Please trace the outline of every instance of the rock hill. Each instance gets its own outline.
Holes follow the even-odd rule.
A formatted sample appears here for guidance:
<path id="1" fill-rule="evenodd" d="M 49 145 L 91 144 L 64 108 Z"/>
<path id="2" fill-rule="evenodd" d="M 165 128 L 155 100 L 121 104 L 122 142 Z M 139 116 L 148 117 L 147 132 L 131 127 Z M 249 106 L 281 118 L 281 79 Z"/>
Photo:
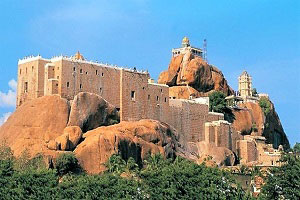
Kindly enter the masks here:
<path id="1" fill-rule="evenodd" d="M 209 92 L 216 91 L 222 91 L 224 94 L 229 95 L 233 94 L 234 92 L 227 83 L 227 81 L 220 70 L 204 61 L 201 57 L 195 56 L 188 52 L 189 53 L 182 54 L 172 58 L 167 71 L 163 71 L 160 75 L 158 79 L 158 83 L 167 84 L 170 88 L 171 93 L 175 93 L 179 90 L 182 92 L 177 95 L 181 98 L 181 93 L 183 93 L 183 98 L 187 94 L 197 97 L 202 96 L 207 96 Z M 192 87 L 192 91 L 188 91 L 187 85 Z"/>
<path id="2" fill-rule="evenodd" d="M 161 72 L 158 79 L 158 83 L 166 84 L 170 87 L 169 92 L 170 96 L 180 99 L 189 99 L 190 96 L 195 97 L 207 96 L 214 91 L 221 91 L 227 96 L 234 94 L 233 89 L 228 84 L 221 71 L 214 66 L 210 65 L 201 58 L 202 57 L 192 55 L 189 51 L 187 53 L 172 57 L 168 70 Z M 265 115 L 258 103 L 251 103 L 249 102 L 241 105 L 242 109 L 236 110 L 238 109 L 233 110 L 236 119 L 233 124 L 233 129 L 243 135 L 257 135 L 266 137 L 268 143 L 273 143 L 276 149 L 281 143 L 287 148 L 289 148 L 289 142 L 281 124 L 280 120 L 272 102 L 270 100 L 271 106 L 270 114 Z"/>

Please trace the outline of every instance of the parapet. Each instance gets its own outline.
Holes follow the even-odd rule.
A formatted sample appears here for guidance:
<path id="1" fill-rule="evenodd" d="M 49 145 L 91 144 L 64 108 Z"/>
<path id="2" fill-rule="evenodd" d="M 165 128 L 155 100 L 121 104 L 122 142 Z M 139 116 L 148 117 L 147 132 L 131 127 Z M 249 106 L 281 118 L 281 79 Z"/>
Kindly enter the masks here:
<path id="1" fill-rule="evenodd" d="M 35 56 L 31 55 L 32 56 L 28 56 L 18 60 L 18 64 L 23 64 L 29 62 L 31 62 L 37 60 L 41 60 L 50 61 L 50 60 L 42 58 L 40 55 Z"/>

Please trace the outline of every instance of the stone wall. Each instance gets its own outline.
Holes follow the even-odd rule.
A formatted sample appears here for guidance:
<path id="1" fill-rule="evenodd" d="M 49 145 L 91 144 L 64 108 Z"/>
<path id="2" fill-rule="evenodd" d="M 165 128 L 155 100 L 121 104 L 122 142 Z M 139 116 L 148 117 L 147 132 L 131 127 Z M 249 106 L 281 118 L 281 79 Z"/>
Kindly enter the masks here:
<path id="1" fill-rule="evenodd" d="M 222 120 L 218 120 L 220 121 L 206 122 L 205 125 L 205 136 L 204 140 L 208 143 L 213 143 L 218 147 L 225 147 L 231 150 L 232 150 L 232 143 L 235 143 L 235 141 L 232 141 L 232 137 L 230 123 L 227 123 L 229 122 Z"/>
<path id="2" fill-rule="evenodd" d="M 168 122 L 169 102 L 169 90 L 168 86 L 160 84 L 148 83 L 149 75 L 145 74 L 136 73 L 131 71 L 127 71 L 123 69 L 121 72 L 120 81 L 121 88 L 120 95 L 120 117 L 121 121 L 128 121 L 144 119 L 153 119 L 158 120 L 164 122 Z"/>
<path id="3" fill-rule="evenodd" d="M 208 112 L 209 109 L 207 104 L 197 103 L 197 99 L 193 100 L 173 99 L 169 99 L 169 104 L 170 106 L 168 123 L 171 125 L 182 134 L 182 140 L 189 142 L 197 142 L 202 141 L 206 138 L 204 136 L 205 122 L 210 121 L 215 121 L 220 120 L 224 118 L 223 114 L 218 113 L 214 113 Z"/>

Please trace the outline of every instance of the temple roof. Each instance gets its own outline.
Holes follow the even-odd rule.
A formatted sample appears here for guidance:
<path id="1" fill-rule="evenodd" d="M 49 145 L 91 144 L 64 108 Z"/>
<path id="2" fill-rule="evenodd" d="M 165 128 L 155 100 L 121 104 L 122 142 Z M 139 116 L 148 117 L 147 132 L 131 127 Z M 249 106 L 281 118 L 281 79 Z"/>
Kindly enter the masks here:
<path id="1" fill-rule="evenodd" d="M 74 59 L 79 60 L 85 60 L 83 56 L 81 55 L 79 51 L 77 51 L 77 52 L 73 57 Z"/>
<path id="2" fill-rule="evenodd" d="M 185 36 L 182 41 L 182 43 L 190 44 L 189 43 L 189 39 Z"/>

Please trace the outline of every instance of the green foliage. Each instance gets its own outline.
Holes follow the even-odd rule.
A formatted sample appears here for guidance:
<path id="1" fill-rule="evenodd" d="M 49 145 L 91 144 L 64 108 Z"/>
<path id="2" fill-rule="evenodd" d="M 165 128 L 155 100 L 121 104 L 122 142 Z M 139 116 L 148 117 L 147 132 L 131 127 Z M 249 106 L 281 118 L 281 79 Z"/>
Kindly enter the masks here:
<path id="1" fill-rule="evenodd" d="M 167 164 L 168 164 L 166 160 L 164 159 L 162 155 L 158 153 L 159 154 L 148 155 L 146 159 L 144 160 L 144 164 L 146 168 L 146 169 L 151 170 L 156 170 L 162 167 Z"/>
<path id="2" fill-rule="evenodd" d="M 268 98 L 264 97 L 261 97 L 259 100 L 259 104 L 263 111 L 266 117 L 270 112 L 271 110 L 271 104 Z"/>
<path id="3" fill-rule="evenodd" d="M 13 167 L 15 158 L 14 158 L 12 150 L 4 143 L 1 143 L 0 146 L 0 176 L 11 176 L 13 174 L 14 170 L 14 168 Z"/>
<path id="4" fill-rule="evenodd" d="M 120 176 L 116 176 L 111 174 L 106 174 L 99 176 L 100 175 L 89 176 L 85 175 L 77 176 L 71 175 L 64 178 L 63 182 L 59 185 L 59 189 L 58 194 L 59 199 L 137 199 L 138 194 L 138 190 L 140 183 L 136 181 L 128 179 L 122 178 Z"/>
<path id="5" fill-rule="evenodd" d="M 216 112 L 223 113 L 224 109 L 226 106 L 225 94 L 219 91 L 215 91 L 213 92 L 209 95 L 210 105 L 210 111 Z"/>
<path id="6" fill-rule="evenodd" d="M 158 168 L 146 168 L 140 173 L 145 187 L 145 191 L 149 194 L 151 199 L 240 199 L 244 194 L 240 187 L 237 187 L 235 183 L 227 173 L 215 168 L 210 168 L 203 165 L 199 165 L 178 157 L 172 162 L 167 160 Z"/>
<path id="7" fill-rule="evenodd" d="M 74 154 L 75 153 L 62 153 L 64 154 L 60 154 L 56 160 L 55 167 L 59 175 L 63 175 L 69 173 L 80 173 L 82 170 L 76 157 Z"/>
<path id="8" fill-rule="evenodd" d="M 126 166 L 126 162 L 122 159 L 120 155 L 116 154 L 113 154 L 108 160 L 106 164 L 105 165 L 107 169 L 107 170 L 109 173 L 120 174 L 125 171 Z"/>
<path id="9" fill-rule="evenodd" d="M 275 167 L 271 169 L 266 181 L 266 184 L 263 186 L 261 194 L 261 199 L 300 199 L 300 158 L 293 154 L 283 154 L 281 161 L 284 163 L 281 167 Z"/>
<path id="10" fill-rule="evenodd" d="M 214 91 L 209 95 L 210 107 L 210 111 L 222 113 L 224 114 L 224 119 L 231 123 L 235 120 L 235 117 L 231 109 L 226 106 L 225 94 L 219 91 Z"/>
<path id="11" fill-rule="evenodd" d="M 296 143 L 293 148 L 293 152 L 298 153 L 300 153 L 300 143 L 296 142 Z"/>
<path id="12" fill-rule="evenodd" d="M 43 159 L 41 154 L 32 159 L 26 159 L 26 152 L 23 157 L 15 161 L 9 157 L 0 161 L 10 161 L 11 163 L 0 165 L 0 199 L 246 199 L 251 199 L 250 195 L 245 193 L 242 189 L 234 180 L 230 174 L 217 168 L 211 168 L 204 165 L 198 165 L 185 159 L 178 157 L 174 160 L 170 159 L 166 160 L 159 154 L 149 155 L 144 162 L 144 168 L 139 168 L 137 164 L 133 158 L 129 158 L 126 163 L 119 155 L 112 155 L 107 164 L 108 168 L 107 172 L 100 175 L 89 175 L 82 173 L 68 173 L 74 171 L 78 166 L 78 162 L 73 154 L 62 154 L 57 158 L 56 165 L 58 171 L 44 168 L 37 164 Z M 26 170 L 13 170 L 12 165 L 15 162 L 23 162 L 18 164 Z M 137 176 L 129 176 L 123 179 L 122 171 L 130 174 L 134 173 Z"/>

